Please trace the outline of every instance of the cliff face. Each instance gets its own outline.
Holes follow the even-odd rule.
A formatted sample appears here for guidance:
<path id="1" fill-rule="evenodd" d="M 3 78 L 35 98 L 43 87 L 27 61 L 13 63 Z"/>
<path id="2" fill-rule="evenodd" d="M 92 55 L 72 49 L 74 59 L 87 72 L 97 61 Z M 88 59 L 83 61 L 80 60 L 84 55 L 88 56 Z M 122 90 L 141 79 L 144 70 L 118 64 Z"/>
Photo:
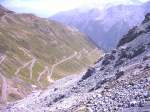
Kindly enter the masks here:
<path id="1" fill-rule="evenodd" d="M 70 74 L 79 73 L 84 70 L 90 65 L 94 63 L 99 57 L 100 53 L 96 46 L 87 39 L 84 34 L 80 33 L 77 29 L 73 29 L 69 27 L 60 24 L 56 22 L 41 18 L 35 16 L 31 14 L 17 14 L 4 8 L 4 7 L 0 6 L 0 94 L 1 98 L 0 100 L 0 104 L 9 101 L 13 101 L 24 97 L 30 93 L 34 90 L 46 88 L 50 84 L 57 80 Z"/>
<path id="2" fill-rule="evenodd" d="M 60 80 L 56 82 L 45 91 L 39 91 L 32 94 L 26 98 L 20 101 L 13 103 L 9 104 L 2 112 L 19 112 L 17 111 L 26 112 L 134 112 L 141 112 L 150 111 L 150 19 L 149 21 L 150 15 L 147 13 L 145 20 L 141 25 L 136 27 L 129 31 L 119 43 L 118 48 L 113 50 L 98 60 L 94 67 L 88 69 L 88 71 L 81 76 L 70 76 Z"/>
<path id="3" fill-rule="evenodd" d="M 131 41 L 135 39 L 140 35 L 146 33 L 148 33 L 150 30 L 149 26 L 150 28 L 149 24 L 150 18 L 150 13 L 147 13 L 146 17 L 145 15 L 145 20 L 143 21 L 141 26 L 137 27 L 137 26 L 130 30 L 127 35 L 126 35 L 119 41 L 118 46 L 118 47 L 130 42 Z"/>

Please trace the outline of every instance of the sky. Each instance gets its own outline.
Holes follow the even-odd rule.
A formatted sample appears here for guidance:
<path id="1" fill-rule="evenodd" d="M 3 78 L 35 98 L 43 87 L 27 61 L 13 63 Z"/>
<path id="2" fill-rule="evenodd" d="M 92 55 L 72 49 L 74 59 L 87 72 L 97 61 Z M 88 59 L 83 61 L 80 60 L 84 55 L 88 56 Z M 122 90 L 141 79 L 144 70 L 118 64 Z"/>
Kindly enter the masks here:
<path id="1" fill-rule="evenodd" d="M 62 11 L 65 11 L 77 8 L 86 7 L 94 7 L 102 9 L 108 4 L 110 5 L 125 4 L 136 4 L 142 2 L 150 1 L 150 0 L 0 0 L 0 3 L 5 6 L 5 7 L 9 9 L 17 12 L 20 13 L 24 12 L 25 13 L 33 13 L 41 17 L 48 17 Z"/>

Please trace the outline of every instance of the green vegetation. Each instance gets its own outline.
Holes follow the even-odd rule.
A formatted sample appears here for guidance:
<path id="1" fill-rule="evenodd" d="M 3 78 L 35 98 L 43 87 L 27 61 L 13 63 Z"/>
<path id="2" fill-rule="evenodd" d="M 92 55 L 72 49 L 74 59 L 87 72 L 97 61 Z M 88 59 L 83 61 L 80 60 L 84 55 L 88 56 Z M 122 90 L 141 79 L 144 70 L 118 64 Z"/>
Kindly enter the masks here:
<path id="1" fill-rule="evenodd" d="M 0 24 L 0 54 L 6 55 L 6 59 L 4 61 L 0 66 L 4 74 L 9 80 L 13 80 L 15 83 L 15 77 L 19 78 L 20 82 L 19 84 L 21 89 L 28 92 L 33 89 L 30 85 L 36 85 L 37 87 L 41 87 L 45 88 L 50 84 L 47 78 L 48 72 L 43 73 L 39 82 L 38 83 L 37 79 L 42 72 L 46 66 L 48 67 L 50 72 L 53 65 L 64 59 L 69 57 L 77 51 L 77 55 L 70 59 L 62 63 L 57 65 L 54 69 L 52 76 L 52 80 L 57 80 L 65 76 L 72 74 L 78 73 L 86 69 L 88 66 L 92 64 L 99 58 L 100 52 L 99 50 L 94 50 L 97 48 L 93 44 L 87 40 L 83 34 L 77 31 L 66 26 L 60 24 L 53 21 L 49 21 L 45 19 L 42 19 L 32 15 L 26 14 L 8 14 L 7 16 L 1 17 Z M 32 70 L 32 79 L 30 79 L 30 67 Z M 32 68 L 31 64 L 34 59 L 36 60 Z M 10 98 L 14 100 L 14 94 L 11 94 Z M 91 54 L 89 53 L 95 51 Z"/>

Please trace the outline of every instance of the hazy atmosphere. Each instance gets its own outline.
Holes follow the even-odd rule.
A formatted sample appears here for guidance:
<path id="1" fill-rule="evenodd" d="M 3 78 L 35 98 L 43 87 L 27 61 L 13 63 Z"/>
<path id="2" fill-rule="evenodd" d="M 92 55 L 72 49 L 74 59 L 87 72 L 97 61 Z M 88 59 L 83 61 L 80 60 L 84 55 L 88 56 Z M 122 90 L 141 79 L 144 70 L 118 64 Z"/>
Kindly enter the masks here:
<path id="1" fill-rule="evenodd" d="M 33 13 L 39 16 L 43 17 L 47 17 L 56 13 L 61 12 L 59 11 L 64 11 L 76 8 L 87 8 L 96 7 L 100 9 L 102 9 L 107 6 L 122 4 L 140 4 L 140 3 L 148 1 L 149 0 L 1 0 L 1 4 L 2 4 L 6 7 L 17 12 L 20 12 Z"/>
<path id="2" fill-rule="evenodd" d="M 150 0 L 0 0 L 0 112 L 150 112 Z"/>

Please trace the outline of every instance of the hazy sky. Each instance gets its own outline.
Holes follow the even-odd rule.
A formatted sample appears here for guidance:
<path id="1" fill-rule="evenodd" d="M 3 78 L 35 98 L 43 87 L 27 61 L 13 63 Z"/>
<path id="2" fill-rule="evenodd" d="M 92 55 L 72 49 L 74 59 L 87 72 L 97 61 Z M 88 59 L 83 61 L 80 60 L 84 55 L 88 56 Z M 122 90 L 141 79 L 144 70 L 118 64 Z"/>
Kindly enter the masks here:
<path id="1" fill-rule="evenodd" d="M 134 4 L 136 3 L 150 1 L 148 0 L 0 0 L 1 4 L 8 8 L 17 12 L 22 12 L 33 13 L 39 16 L 43 17 L 47 17 L 61 11 L 64 11 L 80 7 L 95 7 L 102 8 L 107 4 Z"/>

